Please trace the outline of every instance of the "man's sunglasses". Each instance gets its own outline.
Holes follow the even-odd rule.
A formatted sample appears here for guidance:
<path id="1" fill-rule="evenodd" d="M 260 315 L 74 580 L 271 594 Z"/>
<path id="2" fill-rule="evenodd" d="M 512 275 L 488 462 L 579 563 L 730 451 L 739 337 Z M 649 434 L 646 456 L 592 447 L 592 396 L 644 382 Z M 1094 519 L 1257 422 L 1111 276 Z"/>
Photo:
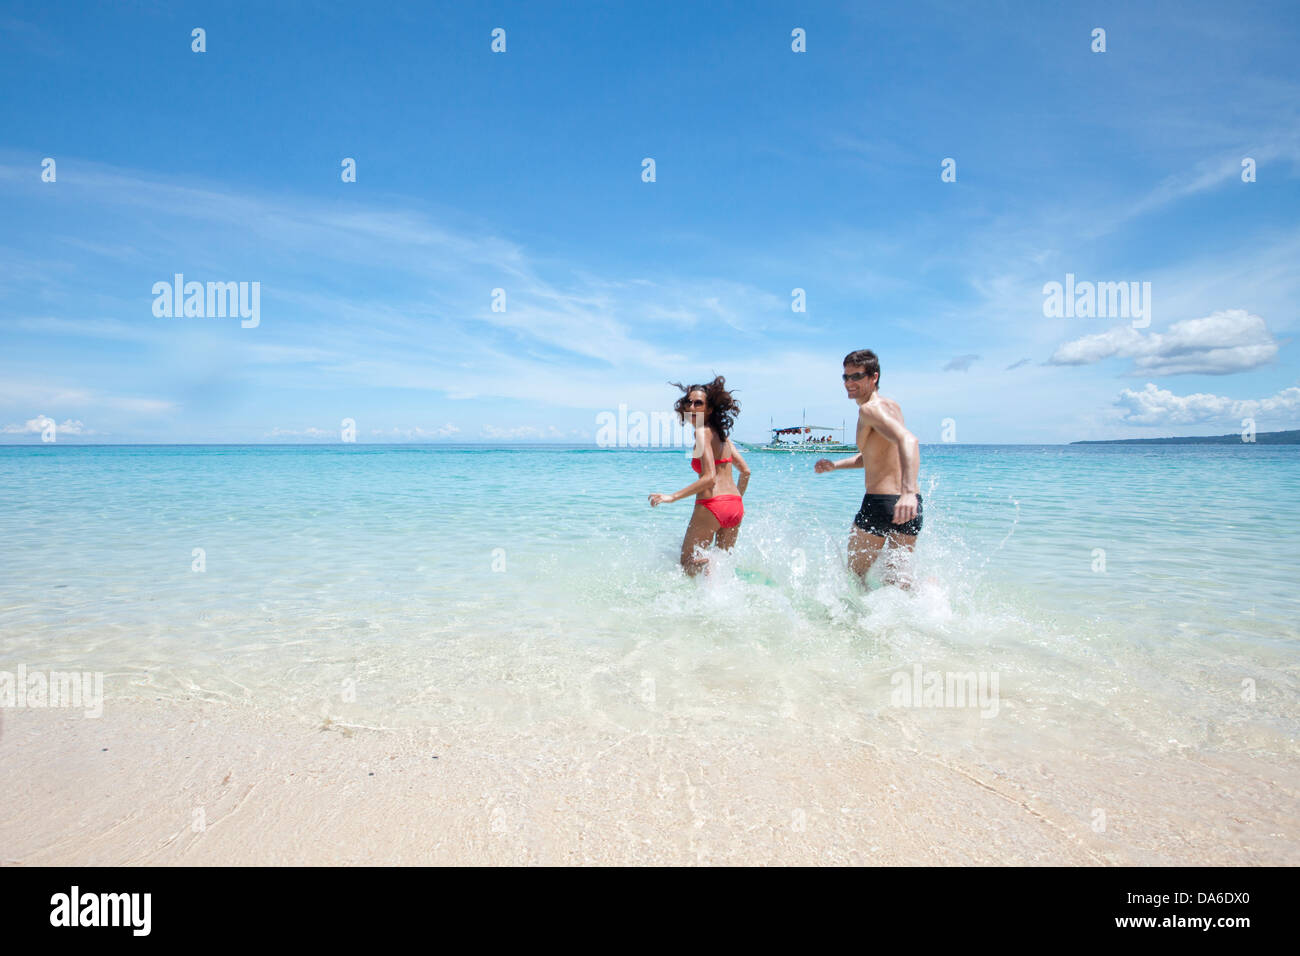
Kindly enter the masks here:
<path id="1" fill-rule="evenodd" d="M 859 381 L 865 378 L 871 373 L 865 371 L 858 373 L 843 373 L 842 378 L 844 382 L 853 381 Z"/>

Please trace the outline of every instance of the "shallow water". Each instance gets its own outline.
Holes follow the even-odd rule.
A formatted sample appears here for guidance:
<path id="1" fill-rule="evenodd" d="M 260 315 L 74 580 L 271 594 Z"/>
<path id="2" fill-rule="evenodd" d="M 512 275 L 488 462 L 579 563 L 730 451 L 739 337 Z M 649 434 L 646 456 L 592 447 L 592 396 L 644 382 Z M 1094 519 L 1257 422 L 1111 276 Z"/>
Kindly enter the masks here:
<path id="1" fill-rule="evenodd" d="M 103 670 L 112 697 L 196 696 L 366 727 L 573 728 L 699 735 L 748 728 L 761 735 L 826 734 L 887 748 L 923 746 L 949 753 L 990 742 L 1032 753 L 1050 747 L 1294 754 L 1299 719 L 1295 588 L 1300 507 L 1300 449 L 1274 446 L 923 446 L 921 483 L 927 520 L 915 558 L 913 592 L 879 586 L 864 592 L 843 569 L 848 525 L 862 495 L 861 472 L 813 476 L 813 456 L 752 453 L 747 515 L 736 551 L 715 556 L 710 576 L 686 580 L 675 564 L 689 502 L 649 509 L 647 494 L 677 490 L 693 479 L 683 451 L 334 445 L 330 446 L 27 446 L 0 448 L 0 668 Z M 983 674 L 985 698 L 909 707 L 898 695 L 934 675 Z"/>

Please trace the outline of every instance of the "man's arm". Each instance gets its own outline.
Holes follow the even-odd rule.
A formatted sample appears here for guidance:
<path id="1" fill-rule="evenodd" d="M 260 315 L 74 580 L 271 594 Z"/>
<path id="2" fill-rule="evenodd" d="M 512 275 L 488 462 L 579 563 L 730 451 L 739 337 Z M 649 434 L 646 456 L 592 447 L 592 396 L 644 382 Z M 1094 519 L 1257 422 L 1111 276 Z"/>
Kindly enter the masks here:
<path id="1" fill-rule="evenodd" d="M 835 470 L 861 468 L 863 467 L 862 455 L 859 453 L 849 458 L 832 461 L 828 459 L 820 459 L 815 464 L 815 473 L 819 474 L 829 472 Z"/>

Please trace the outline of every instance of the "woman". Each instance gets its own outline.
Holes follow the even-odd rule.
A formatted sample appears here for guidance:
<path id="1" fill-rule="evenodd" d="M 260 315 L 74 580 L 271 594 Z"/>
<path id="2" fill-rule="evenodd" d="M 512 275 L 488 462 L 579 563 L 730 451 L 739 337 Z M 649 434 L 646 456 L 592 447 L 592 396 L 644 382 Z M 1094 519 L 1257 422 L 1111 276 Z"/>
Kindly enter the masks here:
<path id="1" fill-rule="evenodd" d="M 676 493 L 668 494 L 650 494 L 650 506 L 674 502 L 695 494 L 695 506 L 682 544 L 681 563 L 687 574 L 693 576 L 708 566 L 708 560 L 698 553 L 716 541 L 718 547 L 729 550 L 735 543 L 744 512 L 742 498 L 750 476 L 750 470 L 728 436 L 740 407 L 725 387 L 725 378 L 719 376 L 706 385 L 683 386 L 679 383 L 672 383 L 684 393 L 674 406 L 680 420 L 692 424 L 695 430 L 695 445 L 691 465 L 700 478 Z M 733 466 L 740 473 L 738 484 L 732 477 Z"/>

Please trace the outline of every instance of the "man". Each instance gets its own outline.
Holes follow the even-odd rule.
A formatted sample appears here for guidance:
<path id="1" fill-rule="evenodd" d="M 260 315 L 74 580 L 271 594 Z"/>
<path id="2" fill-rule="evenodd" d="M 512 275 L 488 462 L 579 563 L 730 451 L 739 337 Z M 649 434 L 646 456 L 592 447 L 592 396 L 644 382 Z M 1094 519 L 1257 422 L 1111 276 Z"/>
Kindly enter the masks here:
<path id="1" fill-rule="evenodd" d="M 845 469 L 864 468 L 866 494 L 855 518 L 849 541 L 849 567 L 863 580 L 887 544 L 910 554 L 922 525 L 922 502 L 917 490 L 919 462 L 918 440 L 904 427 L 902 411 L 896 402 L 879 394 L 879 360 L 872 350 L 857 350 L 844 357 L 843 379 L 848 397 L 859 405 L 855 440 L 860 454 L 837 461 L 822 459 L 815 463 L 816 474 Z M 890 578 L 906 588 L 911 584 L 908 576 L 890 574 Z"/>

